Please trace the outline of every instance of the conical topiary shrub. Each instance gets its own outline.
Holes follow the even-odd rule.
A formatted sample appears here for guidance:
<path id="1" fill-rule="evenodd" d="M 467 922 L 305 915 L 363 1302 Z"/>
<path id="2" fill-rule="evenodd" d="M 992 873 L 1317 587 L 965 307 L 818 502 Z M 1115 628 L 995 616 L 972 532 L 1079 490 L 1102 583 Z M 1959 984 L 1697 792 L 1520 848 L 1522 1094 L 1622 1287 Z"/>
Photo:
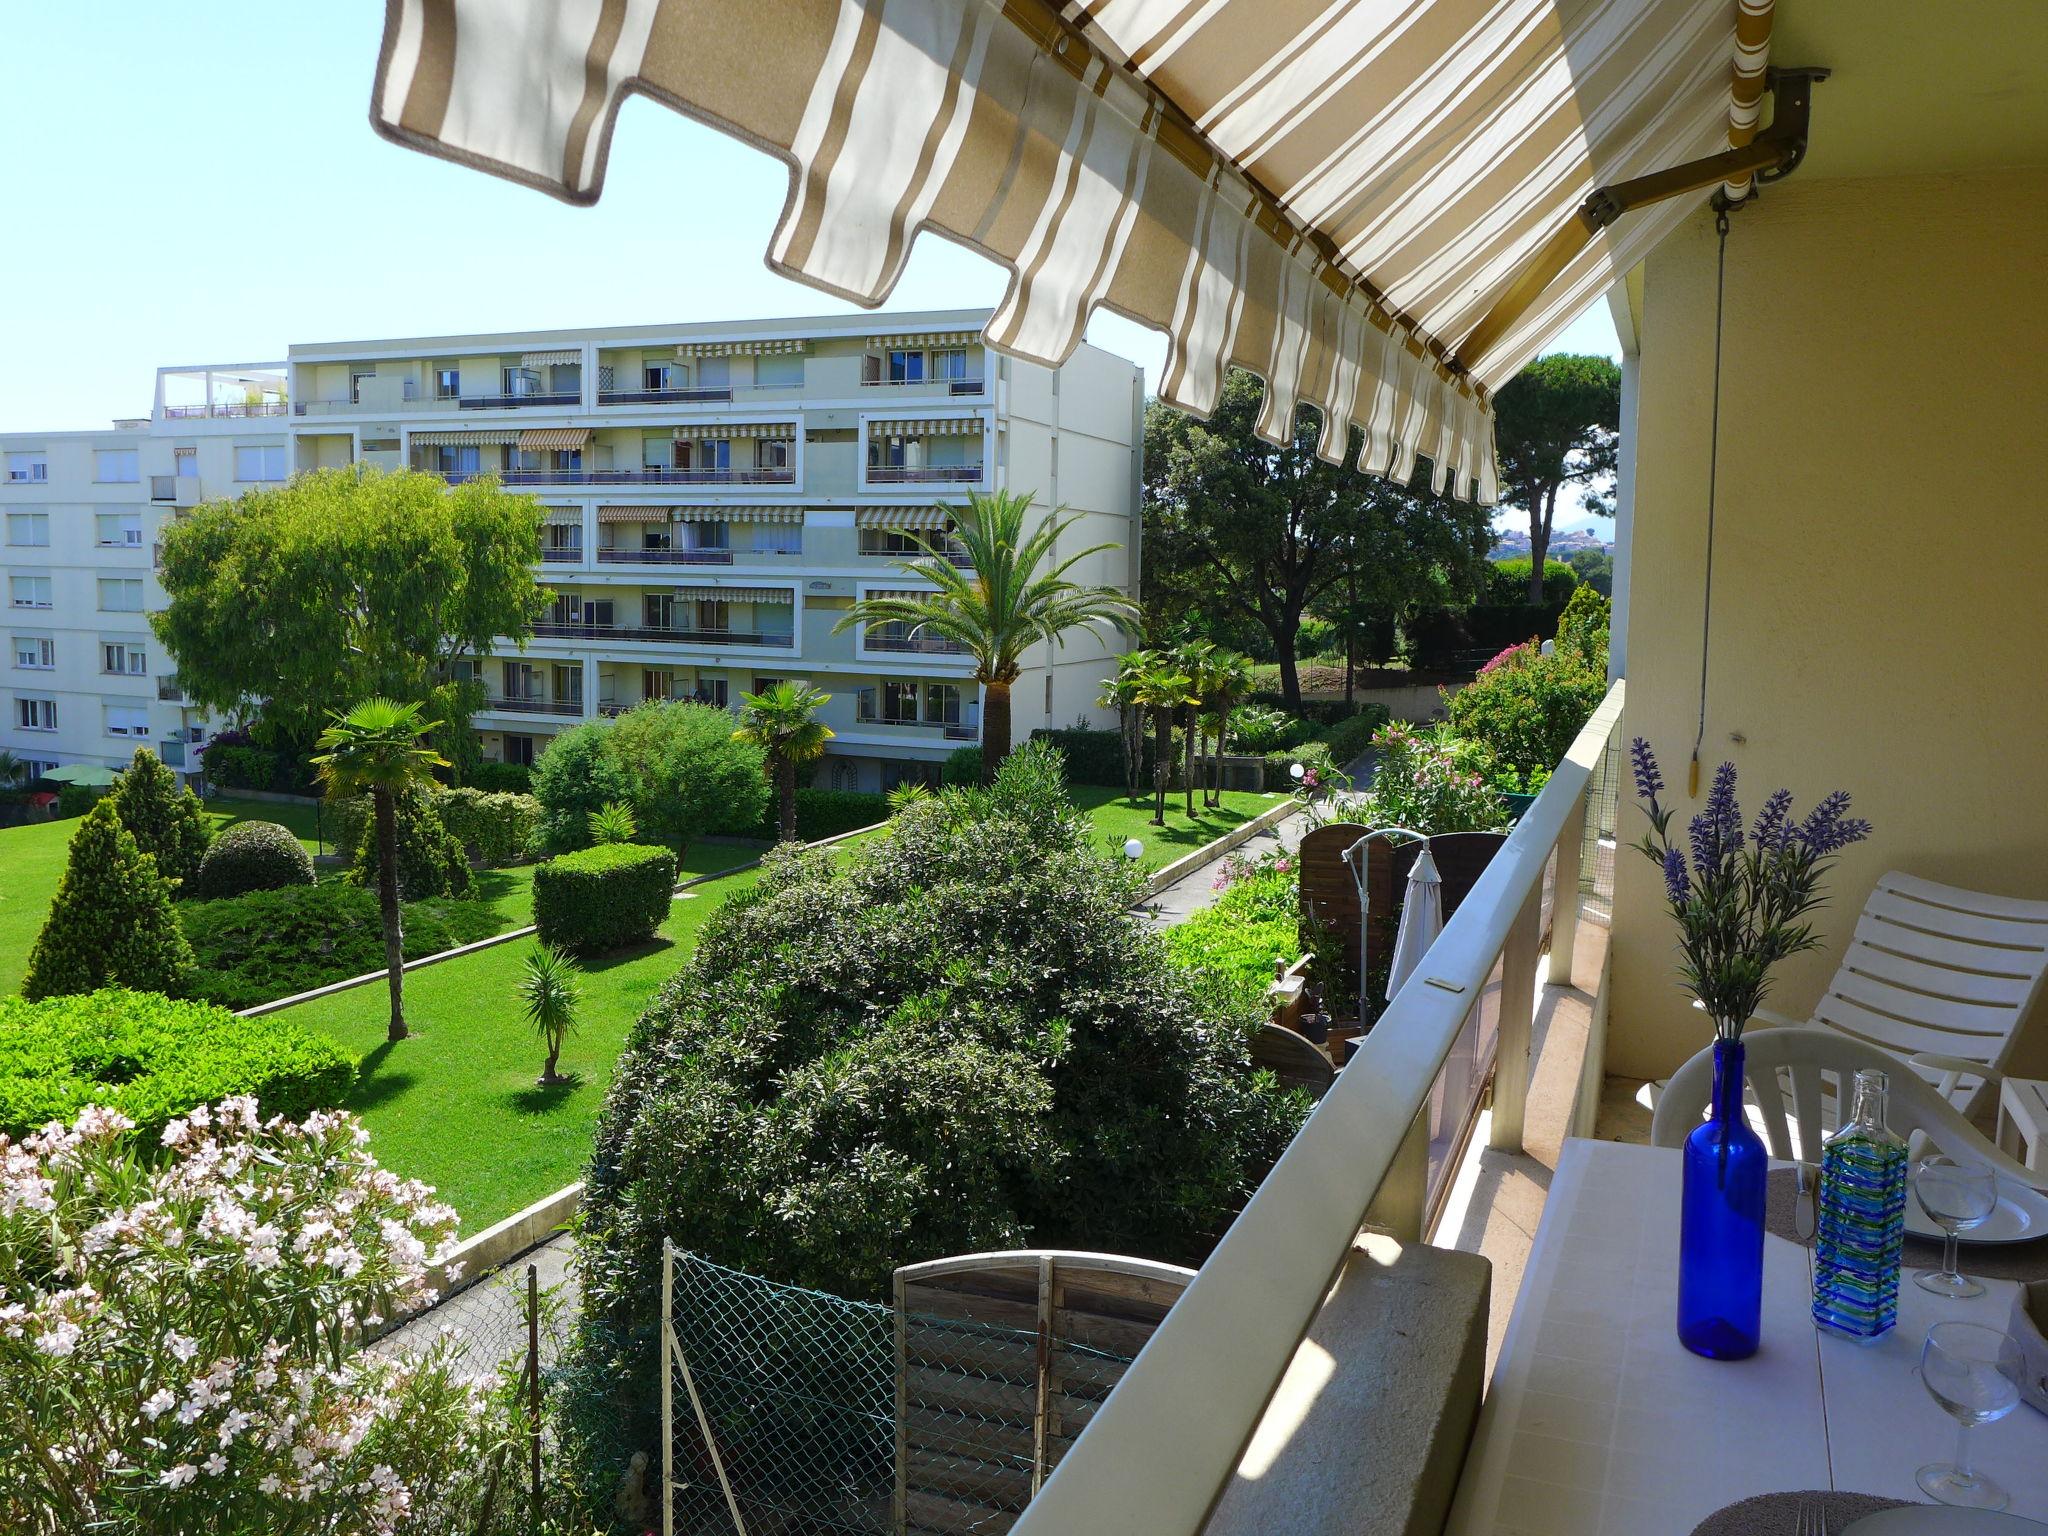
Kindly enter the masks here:
<path id="1" fill-rule="evenodd" d="M 172 908 L 170 887 L 158 871 L 155 860 L 121 824 L 111 799 L 103 799 L 88 813 L 71 839 L 67 866 L 46 921 L 32 948 L 22 994 L 31 1000 L 116 986 L 180 996 L 188 989 L 194 965 L 193 954 Z"/>
<path id="2" fill-rule="evenodd" d="M 172 883 L 174 893 L 191 896 L 210 834 L 198 798 L 148 748 L 138 748 L 110 798 L 121 824 L 133 835 L 141 851 L 155 856 L 159 874 Z"/>

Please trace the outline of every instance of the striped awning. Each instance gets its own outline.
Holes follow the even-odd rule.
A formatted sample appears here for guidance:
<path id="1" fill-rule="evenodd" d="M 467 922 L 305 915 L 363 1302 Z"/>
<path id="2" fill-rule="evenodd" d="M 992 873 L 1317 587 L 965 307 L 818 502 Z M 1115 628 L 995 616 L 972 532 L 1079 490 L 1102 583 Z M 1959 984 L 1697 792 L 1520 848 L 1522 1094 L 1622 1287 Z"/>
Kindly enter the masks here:
<path id="1" fill-rule="evenodd" d="M 751 438 L 759 440 L 793 440 L 797 434 L 796 424 L 789 422 L 759 423 L 741 423 L 690 424 L 674 428 L 673 436 L 676 441 L 714 440 L 727 440 L 735 438 Z"/>
<path id="2" fill-rule="evenodd" d="M 791 605 L 794 601 L 794 591 L 787 587 L 766 587 L 683 585 L 667 589 L 678 597 L 693 600 L 706 600 Z"/>
<path id="3" fill-rule="evenodd" d="M 545 509 L 544 526 L 582 526 L 582 512 L 578 507 L 549 507 Z"/>
<path id="4" fill-rule="evenodd" d="M 863 591 L 864 598 L 897 599 L 915 599 L 933 596 L 936 588 L 912 589 L 884 589 L 868 588 Z"/>
<path id="5" fill-rule="evenodd" d="M 856 527 L 873 528 L 927 530 L 942 530 L 952 519 L 952 513 L 944 507 L 928 505 L 924 506 L 866 506 L 855 508 Z"/>
<path id="6" fill-rule="evenodd" d="M 801 525 L 805 519 L 805 509 L 800 506 L 776 505 L 751 505 L 693 509 L 686 510 L 703 512 L 707 517 L 717 517 L 739 523 Z"/>
<path id="7" fill-rule="evenodd" d="M 536 368 L 554 365 L 573 365 L 582 363 L 582 352 L 577 349 L 521 353 L 520 358 L 521 367 Z"/>
<path id="8" fill-rule="evenodd" d="M 569 428 L 528 429 L 519 433 L 517 446 L 523 450 L 571 450 L 584 448 L 591 439 L 593 428 Z"/>
<path id="9" fill-rule="evenodd" d="M 688 360 L 695 357 L 741 355 L 775 355 L 801 353 L 806 350 L 807 342 L 802 339 L 777 339 L 773 340 L 754 340 L 677 344 L 676 353 L 679 360 Z"/>
<path id="10" fill-rule="evenodd" d="M 601 505 L 597 510 L 597 521 L 601 524 L 627 523 L 667 522 L 672 509 L 664 505 Z"/>
<path id="11" fill-rule="evenodd" d="M 879 419 L 868 421 L 869 435 L 892 436 L 938 436 L 977 435 L 982 431 L 983 423 L 979 416 L 921 419 Z"/>
<path id="12" fill-rule="evenodd" d="M 1352 426 L 1363 431 L 1363 467 L 1402 478 L 1426 454 L 1439 482 L 1495 498 L 1490 395 L 1708 195 L 1704 189 L 1627 214 L 1590 237 L 1504 329 L 1484 323 L 1595 188 L 1717 152 L 1753 134 L 1773 0 L 1378 0 L 1001 0 L 848 0 L 763 8 L 756 0 L 648 0 L 562 8 L 550 0 L 403 0 L 389 7 L 372 116 L 386 136 L 588 203 L 599 194 L 611 127 L 623 96 L 641 89 L 786 159 L 793 187 L 768 255 L 775 270 L 862 304 L 881 304 L 902 274 L 916 230 L 928 225 L 1007 264 L 1014 280 L 984 334 L 1000 350 L 1048 365 L 1066 360 L 1096 307 L 1108 305 L 1169 335 L 1161 398 L 1198 414 L 1212 409 L 1232 363 L 1267 380 L 1260 431 L 1278 442 L 1302 402 L 1322 412 L 1324 457 L 1342 458 Z"/>
<path id="13" fill-rule="evenodd" d="M 964 346 L 976 343 L 979 339 L 979 333 L 974 331 L 945 331 L 937 332 L 870 336 L 868 345 L 878 349 L 913 349 L 935 347 L 947 348 Z"/>
<path id="14" fill-rule="evenodd" d="M 411 442 L 417 446 L 515 445 L 522 434 L 514 430 L 480 430 L 423 431 L 411 433 Z"/>

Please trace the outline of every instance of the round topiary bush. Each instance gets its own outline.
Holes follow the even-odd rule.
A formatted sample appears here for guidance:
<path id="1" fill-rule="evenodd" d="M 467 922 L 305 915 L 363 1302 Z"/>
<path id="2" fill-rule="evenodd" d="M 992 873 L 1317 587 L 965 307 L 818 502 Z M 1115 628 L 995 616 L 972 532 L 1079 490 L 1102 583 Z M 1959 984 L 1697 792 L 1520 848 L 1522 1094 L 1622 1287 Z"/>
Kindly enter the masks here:
<path id="1" fill-rule="evenodd" d="M 315 878 L 311 857 L 289 830 L 277 823 L 251 820 L 232 824 L 211 843 L 200 865 L 197 896 L 210 900 L 296 885 L 313 885 Z"/>

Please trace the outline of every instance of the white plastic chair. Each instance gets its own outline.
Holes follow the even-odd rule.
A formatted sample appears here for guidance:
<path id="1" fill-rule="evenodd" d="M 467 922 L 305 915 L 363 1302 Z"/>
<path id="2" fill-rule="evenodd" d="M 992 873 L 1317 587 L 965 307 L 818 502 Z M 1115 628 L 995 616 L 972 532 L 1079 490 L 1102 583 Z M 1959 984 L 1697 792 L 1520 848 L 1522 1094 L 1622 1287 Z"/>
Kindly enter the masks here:
<path id="1" fill-rule="evenodd" d="M 1994 1098 L 2022 1023 L 2041 996 L 2048 973 L 2048 903 L 1979 894 L 1894 871 L 1882 876 L 1859 917 L 1846 954 L 1807 1022 L 1759 1008 L 1757 1021 L 1780 1028 L 1810 1022 L 1901 1057 L 1966 1116 Z"/>
<path id="2" fill-rule="evenodd" d="M 1773 1158 L 1817 1161 L 1822 1141 L 1834 1118 L 1822 1112 L 1830 1088 L 1841 1104 L 1852 1103 L 1855 1073 L 1871 1068 L 1888 1073 L 1887 1124 L 1910 1143 L 1920 1136 L 1945 1154 L 1992 1168 L 1997 1174 L 2032 1187 L 2048 1189 L 2048 1172 L 2036 1173 L 2000 1150 L 1964 1118 L 1941 1092 L 1915 1073 L 1901 1070 L 1897 1056 L 1826 1028 L 1794 1027 L 1744 1031 L 1744 1071 L 1753 1113 L 1762 1119 L 1762 1134 Z M 1710 1045 L 1691 1057 L 1668 1082 L 1653 1117 L 1651 1140 L 1657 1146 L 1680 1147 L 1704 1116 L 1712 1096 L 1713 1050 Z"/>

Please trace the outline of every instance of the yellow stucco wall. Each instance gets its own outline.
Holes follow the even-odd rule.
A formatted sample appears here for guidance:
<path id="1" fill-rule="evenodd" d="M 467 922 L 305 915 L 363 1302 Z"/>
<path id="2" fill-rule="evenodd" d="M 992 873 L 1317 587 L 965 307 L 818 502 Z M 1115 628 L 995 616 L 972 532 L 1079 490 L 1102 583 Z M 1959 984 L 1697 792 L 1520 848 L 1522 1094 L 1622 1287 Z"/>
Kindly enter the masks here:
<path id="1" fill-rule="evenodd" d="M 1838 962 L 1850 924 L 1878 874 L 1895 867 L 1949 883 L 2015 896 L 2048 897 L 2048 327 L 2048 171 L 1876 181 L 1792 180 L 1735 217 L 1729 243 L 1710 676 L 1701 786 L 1724 757 L 1739 766 L 1747 811 L 1782 783 L 1803 807 L 1840 785 L 1877 831 L 1840 861 L 1821 925 L 1826 947 L 1783 966 L 1772 1005 L 1802 1018 Z M 1636 497 L 1625 734 L 1650 738 L 1682 800 L 1699 690 L 1714 299 L 1714 231 L 1704 210 L 1649 260 L 1643 285 Z M 1624 849 L 1617 878 L 1610 1071 L 1661 1077 L 1706 1040 L 1672 978 L 1672 934 L 1655 868 Z M 2048 1067 L 2048 1007 L 2023 1037 L 2027 1060 Z M 1645 821 L 1624 803 L 1622 837 L 1640 837 Z"/>

